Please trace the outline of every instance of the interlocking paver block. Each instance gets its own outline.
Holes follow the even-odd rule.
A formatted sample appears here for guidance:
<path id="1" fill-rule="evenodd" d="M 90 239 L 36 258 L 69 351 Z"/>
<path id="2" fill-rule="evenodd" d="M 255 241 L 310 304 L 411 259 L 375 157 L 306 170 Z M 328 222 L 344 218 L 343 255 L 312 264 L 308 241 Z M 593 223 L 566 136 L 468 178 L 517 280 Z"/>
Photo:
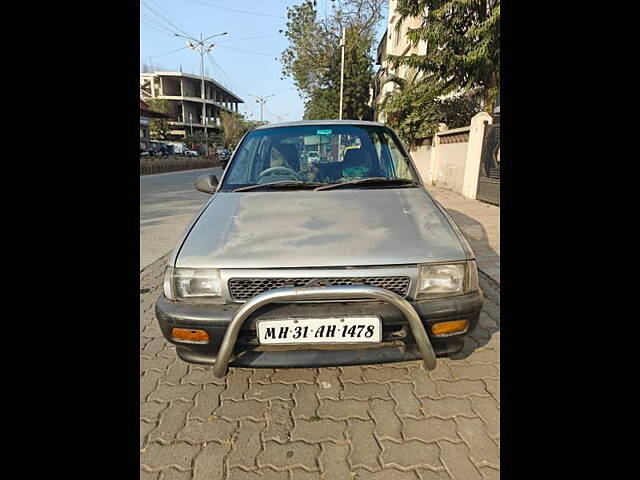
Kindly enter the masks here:
<path id="1" fill-rule="evenodd" d="M 418 420 L 407 418 L 403 420 L 404 426 L 404 436 L 406 440 L 420 440 L 427 443 L 434 442 L 441 440 L 449 440 L 453 442 L 461 441 L 456 432 L 456 423 L 450 419 L 445 420 L 435 417 L 431 417 L 426 419 Z"/>
<path id="2" fill-rule="evenodd" d="M 357 418 L 365 420 L 369 420 L 368 407 L 368 403 L 364 401 L 354 400 L 342 400 L 336 401 L 329 399 L 325 399 L 321 401 L 318 411 L 319 417 L 326 418 L 331 418 L 335 420 L 344 420 L 352 418 Z"/>
<path id="3" fill-rule="evenodd" d="M 261 368 L 259 369 L 255 369 L 249 378 L 249 383 L 253 384 L 254 383 L 270 383 L 270 377 L 275 373 L 274 369 Z"/>
<path id="4" fill-rule="evenodd" d="M 489 467 L 480 467 L 479 469 L 481 473 L 484 480 L 500 480 L 500 471 L 496 469 Z"/>
<path id="5" fill-rule="evenodd" d="M 182 442 L 180 443 L 174 443 L 167 445 L 163 445 L 159 443 L 150 443 L 140 455 L 140 462 L 142 466 L 152 470 L 159 470 L 174 466 L 182 470 L 190 470 L 192 461 L 197 452 L 200 450 L 200 446 L 193 446 Z"/>
<path id="6" fill-rule="evenodd" d="M 180 400 L 186 402 L 192 402 L 194 399 L 197 392 L 201 390 L 200 386 L 179 384 L 177 385 L 162 383 L 162 380 L 156 390 L 149 395 L 148 399 L 151 401 L 159 401 L 163 402 Z"/>
<path id="7" fill-rule="evenodd" d="M 395 404 L 391 401 L 387 401 L 379 399 L 375 399 L 371 401 L 370 413 L 376 425 L 374 431 L 378 439 L 389 438 L 399 441 L 402 441 L 402 432 L 403 426 L 395 411 Z"/>
<path id="8" fill-rule="evenodd" d="M 196 394 L 194 401 L 195 407 L 190 411 L 189 416 L 202 419 L 203 420 L 207 420 L 215 410 L 219 407 L 220 403 L 219 396 L 225 387 L 220 385 L 211 384 L 207 384 L 200 388 L 202 389 Z"/>
<path id="9" fill-rule="evenodd" d="M 422 417 L 421 404 L 417 397 L 415 395 L 413 385 L 411 384 L 393 383 L 391 385 L 390 392 L 396 404 L 396 411 L 399 416 L 405 416 Z"/>
<path id="10" fill-rule="evenodd" d="M 291 401 L 271 400 L 265 415 L 267 423 L 267 427 L 264 431 L 263 436 L 264 440 L 276 440 L 282 443 L 288 441 L 290 433 L 293 428 L 293 421 L 291 417 L 291 411 L 293 407 L 293 403 Z"/>
<path id="11" fill-rule="evenodd" d="M 158 480 L 191 480 L 193 473 L 191 470 L 186 471 L 182 471 L 172 468 L 171 468 L 162 472 Z"/>
<path id="12" fill-rule="evenodd" d="M 292 440 L 302 440 L 311 443 L 318 443 L 331 441 L 338 442 L 344 441 L 344 432 L 346 428 L 345 422 L 328 419 L 310 420 L 299 419 L 294 421 L 294 427 L 291 434 Z"/>
<path id="13" fill-rule="evenodd" d="M 178 433 L 185 425 L 188 411 L 194 406 L 192 404 L 183 402 L 174 402 L 162 412 L 158 425 L 149 435 L 148 442 L 172 443 L 176 438 Z"/>
<path id="14" fill-rule="evenodd" d="M 293 418 L 308 418 L 315 417 L 317 413 L 317 410 L 320 404 L 316 394 L 319 388 L 315 385 L 300 384 L 296 386 L 293 395 L 294 402 L 293 413 Z"/>
<path id="15" fill-rule="evenodd" d="M 271 383 L 299 384 L 302 383 L 314 384 L 317 373 L 317 369 L 309 369 L 294 368 L 290 369 L 278 369 L 270 379 Z"/>
<path id="16" fill-rule="evenodd" d="M 343 392 L 342 393 L 342 398 L 347 399 L 352 398 L 366 401 L 373 398 L 390 399 L 389 390 L 389 384 L 369 383 L 358 384 L 352 383 L 345 383 Z"/>
<path id="17" fill-rule="evenodd" d="M 348 457 L 351 467 L 356 467 L 360 466 L 374 470 L 380 467 L 378 456 L 381 450 L 377 442 L 374 437 L 375 424 L 371 421 L 365 421 L 357 419 L 348 420 L 348 426 L 347 435 L 350 441 L 350 454 Z"/>
<path id="18" fill-rule="evenodd" d="M 339 370 L 336 368 L 320 368 L 316 381 L 319 386 L 317 390 L 317 395 L 318 399 L 331 398 L 336 400 L 340 399 L 339 394 L 342 389 L 339 379 Z"/>
<path id="19" fill-rule="evenodd" d="M 478 364 L 454 366 L 452 368 L 455 379 L 467 379 L 476 380 L 486 378 L 498 378 L 498 373 L 496 368 L 490 364 L 482 364 L 478 363 Z"/>
<path id="20" fill-rule="evenodd" d="M 274 399 L 287 400 L 291 400 L 295 387 L 294 385 L 280 384 L 251 384 L 245 395 L 246 399 L 251 399 L 251 398 L 264 401 Z"/>
<path id="21" fill-rule="evenodd" d="M 174 361 L 168 366 L 167 372 L 164 378 L 163 377 L 163 382 L 171 384 L 179 384 L 184 377 L 188 374 L 188 363 L 185 362 L 176 357 Z"/>
<path id="22" fill-rule="evenodd" d="M 146 446 L 148 434 L 155 429 L 156 425 L 155 422 L 148 422 L 140 421 L 140 449 L 142 449 Z"/>
<path id="23" fill-rule="evenodd" d="M 292 469 L 290 475 L 291 480 L 326 480 L 326 477 L 323 477 L 320 472 L 308 472 L 302 469 Z"/>
<path id="24" fill-rule="evenodd" d="M 194 475 L 193 480 L 202 480 L 223 479 L 224 463 L 225 456 L 231 449 L 231 444 L 208 443 L 199 453 L 195 458 Z"/>
<path id="25" fill-rule="evenodd" d="M 477 349 L 466 359 L 467 363 L 472 364 L 477 362 L 480 363 L 486 363 L 497 364 L 500 359 L 499 353 L 497 350 L 487 349 Z"/>
<path id="26" fill-rule="evenodd" d="M 477 415 L 473 410 L 469 399 L 465 398 L 447 398 L 439 399 L 421 398 L 422 409 L 426 417 L 433 416 L 441 418 L 452 418 L 457 416 L 476 417 Z"/>
<path id="27" fill-rule="evenodd" d="M 500 384 L 499 380 L 491 379 L 485 379 L 483 380 L 486 386 L 486 390 L 498 401 L 499 404 L 500 400 Z"/>
<path id="28" fill-rule="evenodd" d="M 140 379 L 140 401 L 142 402 L 146 401 L 149 396 L 157 387 L 159 380 L 163 377 L 163 373 L 152 370 L 148 370 Z"/>
<path id="29" fill-rule="evenodd" d="M 440 450 L 437 444 L 426 444 L 416 440 L 406 441 L 400 444 L 384 440 L 380 442 L 383 446 L 382 459 L 383 466 L 392 466 L 396 465 L 405 468 L 415 468 L 419 466 L 424 466 L 430 468 L 437 468 L 443 466 L 439 458 Z"/>
<path id="30" fill-rule="evenodd" d="M 266 427 L 266 422 L 254 422 L 250 420 L 242 420 L 237 435 L 233 444 L 233 449 L 228 458 L 228 464 L 230 467 L 239 466 L 246 468 L 257 468 L 256 460 L 261 450 L 261 443 L 260 434 Z"/>
<path id="31" fill-rule="evenodd" d="M 340 377 L 342 382 L 348 382 L 363 383 L 363 372 L 361 367 L 357 366 L 347 366 L 345 367 L 340 367 L 341 374 Z"/>
<path id="32" fill-rule="evenodd" d="M 316 461 L 320 453 L 320 445 L 310 445 L 299 441 L 286 443 L 282 445 L 274 441 L 267 441 L 263 450 L 258 457 L 258 464 L 260 467 L 265 466 L 269 466 L 278 470 L 297 468 L 295 467 L 303 468 L 310 471 L 317 471 L 318 467 Z"/>
<path id="33" fill-rule="evenodd" d="M 228 421 L 224 419 L 213 417 L 205 421 L 195 418 L 189 418 L 184 428 L 178 434 L 178 440 L 197 444 L 215 441 L 222 443 L 230 441 L 234 432 L 237 428 L 237 421 Z"/>
<path id="34" fill-rule="evenodd" d="M 417 397 L 424 397 L 437 398 L 439 397 L 434 380 L 430 377 L 429 372 L 422 368 L 412 368 L 410 377 L 414 386 L 414 392 Z"/>
<path id="35" fill-rule="evenodd" d="M 159 477 L 161 473 L 160 471 L 148 471 L 140 469 L 140 480 L 159 480 Z"/>
<path id="36" fill-rule="evenodd" d="M 268 407 L 268 403 L 255 400 L 236 401 L 230 400 L 224 400 L 221 406 L 213 413 L 217 413 L 220 416 L 230 420 L 248 418 L 256 421 L 260 421 L 264 419 L 266 411 Z"/>
<path id="37" fill-rule="evenodd" d="M 494 439 L 499 437 L 500 433 L 500 413 L 495 399 L 491 397 L 478 397 L 474 396 L 470 398 L 473 408 L 478 414 L 483 421 L 488 435 Z"/>
<path id="38" fill-rule="evenodd" d="M 279 472 L 269 469 L 262 469 L 258 471 L 245 471 L 238 468 L 231 468 L 229 471 L 228 480 L 289 480 L 288 472 L 285 471 Z"/>
<path id="39" fill-rule="evenodd" d="M 140 371 L 157 370 L 164 373 L 167 369 L 170 364 L 172 363 L 173 359 L 169 357 L 159 356 L 148 357 L 146 356 L 141 356 L 140 361 Z"/>
<path id="40" fill-rule="evenodd" d="M 163 402 L 162 403 L 156 402 L 144 402 L 140 404 L 140 419 L 145 420 L 152 422 L 157 421 L 160 417 L 160 413 L 170 404 Z"/>
<path id="41" fill-rule="evenodd" d="M 437 365 L 435 369 L 430 371 L 429 374 L 432 380 L 453 379 L 453 375 L 447 363 L 448 363 L 446 358 L 441 358 L 443 359 L 438 359 Z"/>
<path id="42" fill-rule="evenodd" d="M 395 382 L 408 382 L 410 381 L 408 377 L 409 371 L 405 368 L 393 368 L 392 365 L 388 365 L 387 368 L 365 368 L 364 371 L 363 378 L 365 382 L 378 382 L 382 383 Z"/>
<path id="43" fill-rule="evenodd" d="M 469 459 L 468 454 L 469 454 L 468 447 L 463 443 L 454 444 L 449 442 L 439 442 L 441 452 L 440 457 L 447 470 L 450 474 L 453 480 L 482 480 L 482 477 L 478 470 Z"/>
<path id="44" fill-rule="evenodd" d="M 153 357 L 163 350 L 166 344 L 164 337 L 160 336 L 161 337 L 156 337 L 148 343 L 146 344 L 144 348 L 140 354 L 148 357 Z"/>
<path id="45" fill-rule="evenodd" d="M 212 370 L 212 367 L 195 365 L 190 365 L 188 374 L 180 382 L 186 384 L 200 385 L 215 384 L 221 386 L 225 384 L 225 380 L 214 377 Z"/>
<path id="46" fill-rule="evenodd" d="M 394 468 L 390 468 L 375 472 L 371 472 L 364 469 L 355 469 L 354 473 L 355 475 L 351 478 L 355 480 L 415 480 L 416 478 L 415 474 L 410 471 L 405 472 Z"/>
<path id="47" fill-rule="evenodd" d="M 248 370 L 234 369 L 230 371 L 230 372 L 226 380 L 226 389 L 221 394 L 221 400 L 229 399 L 239 401 L 244 399 L 244 393 L 248 390 L 249 386 L 248 378 L 251 376 L 252 372 Z"/>
<path id="48" fill-rule="evenodd" d="M 347 461 L 347 457 L 349 454 L 349 446 L 345 443 L 335 444 L 337 443 L 324 443 L 322 446 L 322 452 L 320 455 L 319 461 L 322 471 L 322 472 L 327 480 L 334 479 L 350 479 L 350 469 Z"/>
<path id="49" fill-rule="evenodd" d="M 438 391 L 442 397 L 450 396 L 461 397 L 467 397 L 471 395 L 486 396 L 490 395 L 489 394 L 482 380 L 467 380 L 443 381 L 445 380 L 436 382 Z"/>
<path id="50" fill-rule="evenodd" d="M 499 464 L 499 451 L 497 446 L 491 438 L 489 437 L 484 428 L 484 424 L 480 418 L 471 419 L 461 417 L 454 419 L 458 426 L 457 431 L 459 436 L 463 438 L 469 447 L 470 452 L 469 457 L 476 465 L 488 464 L 498 466 Z"/>
<path id="51" fill-rule="evenodd" d="M 441 470 L 437 471 L 426 469 L 421 468 L 417 468 L 416 471 L 420 479 L 421 480 L 451 480 L 450 476 L 446 470 Z"/>

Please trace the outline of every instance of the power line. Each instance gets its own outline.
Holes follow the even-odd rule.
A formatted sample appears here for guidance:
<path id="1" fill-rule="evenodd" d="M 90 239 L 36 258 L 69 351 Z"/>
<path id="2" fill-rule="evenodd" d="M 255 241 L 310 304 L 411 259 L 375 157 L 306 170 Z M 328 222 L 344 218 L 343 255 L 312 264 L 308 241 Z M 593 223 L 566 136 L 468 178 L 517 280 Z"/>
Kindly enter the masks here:
<path id="1" fill-rule="evenodd" d="M 216 45 L 220 48 L 222 48 L 239 52 L 266 56 L 272 57 L 276 57 L 278 55 L 276 54 L 268 53 L 251 51 L 240 49 L 218 45 Z"/>
<path id="2" fill-rule="evenodd" d="M 222 40 L 216 43 L 226 42 L 230 42 L 241 41 L 257 39 L 263 38 L 276 37 L 280 36 L 280 34 L 272 34 L 268 35 L 263 35 L 259 36 L 249 37 L 234 39 Z"/>
<path id="3" fill-rule="evenodd" d="M 176 23 L 170 16 L 166 16 L 158 12 L 148 5 L 146 4 L 144 0 L 141 0 L 141 5 L 145 7 L 148 10 L 156 16 L 163 21 L 173 29 L 177 30 L 186 35 L 191 36 L 191 34 L 178 25 Z"/>
<path id="4" fill-rule="evenodd" d="M 156 55 L 147 55 L 139 58 L 142 58 L 140 59 L 149 58 L 156 58 L 171 54 L 189 48 L 185 46 L 177 49 L 172 50 L 168 52 L 163 53 Z"/>
<path id="5" fill-rule="evenodd" d="M 207 6 L 224 10 L 256 16 L 271 17 L 285 19 L 286 17 L 279 15 L 275 15 L 264 13 L 254 12 L 235 9 L 221 6 L 210 3 L 197 0 L 188 0 L 195 3 Z"/>
<path id="6" fill-rule="evenodd" d="M 172 17 L 170 13 L 166 10 L 154 0 L 150 0 L 153 4 L 171 20 L 177 25 L 182 28 L 184 29 L 184 26 L 173 17 Z"/>
<path id="7" fill-rule="evenodd" d="M 169 36 L 173 37 L 174 35 L 165 30 L 162 30 L 166 27 L 160 27 L 155 24 L 155 26 L 147 20 L 140 18 L 140 22 L 155 30 L 168 36 Z"/>

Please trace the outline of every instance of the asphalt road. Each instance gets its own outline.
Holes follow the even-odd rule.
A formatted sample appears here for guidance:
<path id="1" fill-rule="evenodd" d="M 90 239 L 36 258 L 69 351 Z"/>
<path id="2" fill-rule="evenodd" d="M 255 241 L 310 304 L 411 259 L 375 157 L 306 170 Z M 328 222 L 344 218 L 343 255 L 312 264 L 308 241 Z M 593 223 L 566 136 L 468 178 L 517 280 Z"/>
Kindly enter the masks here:
<path id="1" fill-rule="evenodd" d="M 222 168 L 211 168 L 144 176 L 140 176 L 140 269 L 143 269 L 173 249 L 186 226 L 210 195 L 199 192 L 193 186 L 194 180 L 200 175 L 209 173 L 222 176 Z"/>

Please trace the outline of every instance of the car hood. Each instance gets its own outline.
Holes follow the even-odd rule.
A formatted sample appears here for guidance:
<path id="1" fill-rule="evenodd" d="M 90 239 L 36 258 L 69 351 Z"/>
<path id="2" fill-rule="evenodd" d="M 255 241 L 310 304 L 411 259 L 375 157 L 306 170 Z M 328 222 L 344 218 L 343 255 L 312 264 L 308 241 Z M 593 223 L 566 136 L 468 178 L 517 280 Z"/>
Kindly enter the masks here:
<path id="1" fill-rule="evenodd" d="M 428 262 L 465 260 L 465 252 L 455 231 L 425 191 L 421 188 L 386 188 L 315 191 L 220 192 L 215 194 L 187 235 L 181 247 L 176 249 L 175 266 L 197 268 L 279 268 L 401 265 Z"/>

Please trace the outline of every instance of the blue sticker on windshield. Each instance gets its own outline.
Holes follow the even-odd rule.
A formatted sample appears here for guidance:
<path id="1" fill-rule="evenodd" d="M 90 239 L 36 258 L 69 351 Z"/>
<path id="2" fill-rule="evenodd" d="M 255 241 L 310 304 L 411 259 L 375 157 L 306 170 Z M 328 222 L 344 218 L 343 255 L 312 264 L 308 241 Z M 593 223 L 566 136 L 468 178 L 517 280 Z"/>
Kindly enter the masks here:
<path id="1" fill-rule="evenodd" d="M 317 130 L 317 135 L 329 135 L 333 132 L 332 131 L 331 129 L 320 129 L 322 130 Z"/>

